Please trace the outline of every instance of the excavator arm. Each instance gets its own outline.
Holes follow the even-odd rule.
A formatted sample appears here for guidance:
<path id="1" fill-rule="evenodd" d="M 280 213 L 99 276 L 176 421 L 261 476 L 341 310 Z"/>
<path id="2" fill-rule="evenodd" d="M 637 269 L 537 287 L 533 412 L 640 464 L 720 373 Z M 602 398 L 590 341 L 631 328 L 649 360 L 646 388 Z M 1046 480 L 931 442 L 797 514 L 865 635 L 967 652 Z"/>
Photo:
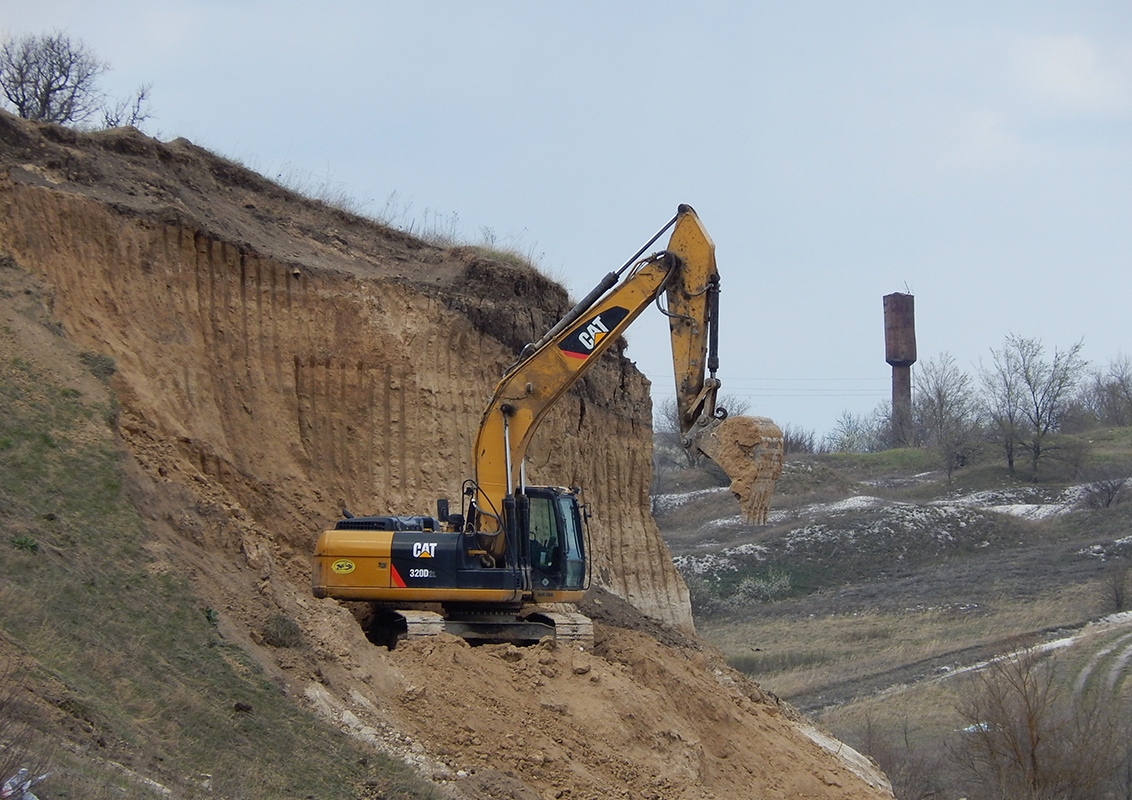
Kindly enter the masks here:
<path id="1" fill-rule="evenodd" d="M 758 524 L 766 523 L 773 487 L 781 474 L 784 457 L 782 432 L 768 417 L 728 417 L 726 410 L 716 405 L 721 382 L 715 377 L 718 369 L 719 278 L 715 263 L 714 244 L 692 211 L 681 205 L 681 213 L 668 245 L 668 252 L 676 256 L 683 267 L 666 288 L 676 389 L 676 403 L 683 446 L 691 452 L 703 454 L 715 461 L 731 479 L 731 491 L 738 499 L 744 518 Z"/>
<path id="2" fill-rule="evenodd" d="M 716 407 L 717 394 L 721 384 L 715 375 L 718 368 L 717 338 L 718 334 L 719 281 L 714 252 L 714 244 L 692 211 L 683 205 L 667 249 L 683 265 L 677 278 L 666 286 L 667 311 L 670 326 L 673 366 L 676 383 L 676 403 L 681 433 L 686 439 L 698 422 L 702 428 L 709 420 L 726 415 Z"/>
<path id="3" fill-rule="evenodd" d="M 771 456 L 759 465 L 759 476 L 772 487 L 781 471 L 781 432 L 765 419 L 754 442 L 750 426 L 727 424 L 715 402 L 720 383 L 715 377 L 718 361 L 715 350 L 719 281 L 712 242 L 691 206 L 681 205 L 676 216 L 616 273 L 611 273 L 538 342 L 528 346 L 501 380 L 483 416 L 474 447 L 475 496 L 479 519 L 476 529 L 483 535 L 484 547 L 495 559 L 504 556 L 509 503 L 521 481 L 522 463 L 536 429 L 551 407 L 663 291 L 667 296 L 678 404 L 685 447 L 693 448 L 716 459 L 728 474 L 751 470 L 745 462 L 729 465 L 726 461 L 749 461 L 755 446 Z M 637 262 L 637 258 L 671 226 L 673 230 L 667 249 Z M 759 522 L 765 521 L 765 513 L 750 513 L 745 503 L 744 513 Z M 730 441 L 738 431 L 740 443 Z"/>

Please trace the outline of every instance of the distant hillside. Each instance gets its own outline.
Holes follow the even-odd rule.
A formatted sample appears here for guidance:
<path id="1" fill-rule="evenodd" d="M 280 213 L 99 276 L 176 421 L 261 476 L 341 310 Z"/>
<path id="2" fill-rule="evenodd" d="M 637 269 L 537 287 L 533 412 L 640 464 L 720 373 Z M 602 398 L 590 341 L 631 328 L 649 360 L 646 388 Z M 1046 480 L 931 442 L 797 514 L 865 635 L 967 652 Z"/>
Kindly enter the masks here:
<path id="1" fill-rule="evenodd" d="M 1132 605 L 1132 470 L 1132 428 L 1098 428 L 1079 436 L 1075 452 L 1086 453 L 1078 471 L 1117 475 L 1094 483 L 1073 481 L 1071 472 L 1038 484 L 1012 478 L 992 460 L 958 472 L 950 485 L 928 451 L 902 450 L 870 454 L 799 455 L 789 459 L 766 527 L 747 526 L 726 489 L 711 487 L 712 476 L 694 471 L 671 480 L 674 490 L 652 498 L 658 522 L 691 591 L 698 630 L 726 653 L 729 662 L 781 697 L 812 714 L 844 740 L 877 757 L 895 781 L 898 796 L 918 796 L 897 778 L 915 761 L 920 779 L 930 771 L 949 794 L 978 793 L 970 784 L 946 782 L 960 771 L 947 757 L 955 748 L 954 731 L 964 726 L 955 708 L 972 691 L 973 675 L 998 656 L 1057 641 L 1065 687 L 1111 669 L 1107 685 L 1098 677 L 1106 706 L 1121 703 L 1132 688 L 1118 644 L 1132 636 L 1132 621 L 1123 618 L 1085 626 Z M 1125 473 L 1112 473 L 1112 465 L 1125 465 Z"/>

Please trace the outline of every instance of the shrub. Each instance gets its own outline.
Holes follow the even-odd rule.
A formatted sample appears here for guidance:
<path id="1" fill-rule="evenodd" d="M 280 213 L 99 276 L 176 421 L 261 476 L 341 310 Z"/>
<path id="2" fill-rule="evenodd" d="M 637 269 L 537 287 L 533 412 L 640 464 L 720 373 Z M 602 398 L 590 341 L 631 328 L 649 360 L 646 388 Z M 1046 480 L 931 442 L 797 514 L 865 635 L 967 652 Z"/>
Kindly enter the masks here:
<path id="1" fill-rule="evenodd" d="M 37 541 L 33 538 L 26 535 L 17 535 L 10 538 L 10 542 L 15 549 L 33 553 L 38 552 L 39 546 Z"/>
<path id="2" fill-rule="evenodd" d="M 116 366 L 113 358 L 100 354 L 92 352 L 83 352 L 79 354 L 80 361 L 89 369 L 92 374 L 104 381 L 108 380 L 116 371 Z"/>
<path id="3" fill-rule="evenodd" d="M 280 648 L 292 648 L 301 646 L 303 642 L 301 630 L 296 622 L 283 615 L 274 615 L 268 621 L 263 630 L 264 641 L 270 646 Z"/>

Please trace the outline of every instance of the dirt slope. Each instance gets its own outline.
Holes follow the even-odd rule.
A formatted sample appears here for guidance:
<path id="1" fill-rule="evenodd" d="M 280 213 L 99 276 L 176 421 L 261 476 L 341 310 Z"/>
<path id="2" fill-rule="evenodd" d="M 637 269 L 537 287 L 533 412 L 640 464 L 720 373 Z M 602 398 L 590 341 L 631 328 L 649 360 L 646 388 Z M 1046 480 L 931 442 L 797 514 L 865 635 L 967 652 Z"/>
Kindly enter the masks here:
<path id="1" fill-rule="evenodd" d="M 158 566 L 184 572 L 218 612 L 226 636 L 245 645 L 295 695 L 359 736 L 413 760 L 463 797 L 881 797 L 804 733 L 770 700 L 723 665 L 716 655 L 668 629 L 669 645 L 612 623 L 652 626 L 628 609 L 600 627 L 593 653 L 554 649 L 469 648 L 453 639 L 386 652 L 367 643 L 346 609 L 310 597 L 307 556 L 315 534 L 343 505 L 367 513 L 426 511 L 438 495 L 457 497 L 483 400 L 517 348 L 543 330 L 569 305 L 563 290 L 529 269 L 488 261 L 471 250 L 442 250 L 295 196 L 182 140 L 163 145 L 127 129 L 88 135 L 20 121 L 0 112 L 0 254 L 45 283 L 50 311 L 75 346 L 114 358 L 120 434 L 129 452 L 137 504 L 150 523 Z M 530 456 L 530 478 L 585 486 L 593 508 L 596 580 L 656 619 L 691 631 L 687 593 L 647 511 L 651 436 L 646 381 L 619 352 L 601 364 L 546 422 Z M 283 650 L 264 646 L 260 633 L 267 618 L 282 613 L 300 624 L 308 648 Z"/>

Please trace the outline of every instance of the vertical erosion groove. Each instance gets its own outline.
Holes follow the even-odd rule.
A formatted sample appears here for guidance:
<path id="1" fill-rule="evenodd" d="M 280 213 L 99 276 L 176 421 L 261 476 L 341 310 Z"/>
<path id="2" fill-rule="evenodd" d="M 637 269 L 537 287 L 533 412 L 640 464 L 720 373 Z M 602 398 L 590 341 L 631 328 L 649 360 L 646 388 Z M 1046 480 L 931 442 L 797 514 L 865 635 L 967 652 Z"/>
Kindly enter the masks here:
<path id="1" fill-rule="evenodd" d="M 377 423 L 381 433 L 379 451 L 379 456 L 381 460 L 381 477 L 382 485 L 388 494 L 392 494 L 394 479 L 390 456 L 392 437 L 392 402 L 391 369 L 386 365 L 380 386 L 381 402 L 375 411 L 380 415 Z"/>
<path id="2" fill-rule="evenodd" d="M 238 253 L 238 311 L 240 322 L 241 371 L 245 378 L 250 377 L 251 367 L 251 344 L 249 336 L 249 281 L 247 256 L 241 249 Z"/>
<path id="3" fill-rule="evenodd" d="M 397 435 L 396 448 L 394 456 L 400 478 L 398 489 L 403 493 L 411 493 L 416 487 L 410 484 L 407 480 L 406 460 L 409 456 L 409 434 L 406 423 L 406 396 L 404 379 L 402 378 L 397 381 L 395 388 L 395 423 Z"/>

